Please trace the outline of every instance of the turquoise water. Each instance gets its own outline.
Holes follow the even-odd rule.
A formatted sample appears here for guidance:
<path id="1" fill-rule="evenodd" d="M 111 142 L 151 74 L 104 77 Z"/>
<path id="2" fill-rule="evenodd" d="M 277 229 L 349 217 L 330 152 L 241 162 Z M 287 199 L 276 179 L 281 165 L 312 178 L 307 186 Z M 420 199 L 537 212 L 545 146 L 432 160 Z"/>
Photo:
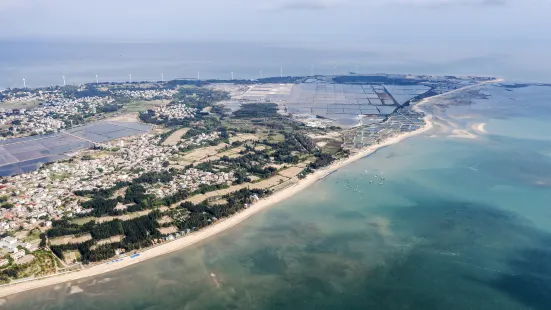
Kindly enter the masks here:
<path id="1" fill-rule="evenodd" d="M 119 271 L 89 279 L 27 292 L 6 298 L 3 308 L 10 309 L 421 309 L 551 309 L 551 145 L 551 123 L 551 88 L 535 87 L 507 91 L 502 88 L 488 87 L 485 91 L 491 97 L 468 107 L 456 107 L 446 111 L 449 121 L 478 135 L 475 139 L 451 138 L 439 128 L 379 151 L 369 157 L 342 169 L 288 200 L 201 244 Z M 470 125 L 486 122 L 486 134 L 471 131 Z"/>

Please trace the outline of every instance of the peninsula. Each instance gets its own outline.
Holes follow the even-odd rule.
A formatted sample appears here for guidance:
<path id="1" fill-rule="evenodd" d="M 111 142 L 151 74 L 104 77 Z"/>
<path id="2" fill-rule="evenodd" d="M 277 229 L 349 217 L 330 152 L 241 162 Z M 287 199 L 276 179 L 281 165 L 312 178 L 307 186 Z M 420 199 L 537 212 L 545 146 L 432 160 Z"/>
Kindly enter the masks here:
<path id="1" fill-rule="evenodd" d="M 0 296 L 87 277 L 126 267 L 144 260 L 184 248 L 231 227 L 269 206 L 288 198 L 343 166 L 366 156 L 380 148 L 400 141 L 431 128 L 430 115 L 426 115 L 417 108 L 435 97 L 498 81 L 492 78 L 443 76 L 364 75 L 293 77 L 221 81 L 176 80 L 165 82 L 104 83 L 37 89 L 10 89 L 0 94 L 0 135 L 11 138 L 0 141 L 0 171 L 5 176 L 0 183 L 0 282 Z M 34 125 L 37 115 L 47 121 Z"/>

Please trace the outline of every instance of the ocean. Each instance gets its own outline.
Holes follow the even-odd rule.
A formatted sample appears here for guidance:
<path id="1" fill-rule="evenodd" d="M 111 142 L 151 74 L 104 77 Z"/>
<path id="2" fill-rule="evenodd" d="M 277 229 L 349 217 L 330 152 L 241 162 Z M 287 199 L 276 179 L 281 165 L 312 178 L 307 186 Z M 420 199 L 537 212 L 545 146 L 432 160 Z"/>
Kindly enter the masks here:
<path id="1" fill-rule="evenodd" d="M 551 309 L 551 303 L 551 147 L 551 87 L 534 86 L 512 89 L 492 85 L 484 87 L 472 102 L 456 106 L 457 98 L 438 100 L 439 105 L 425 107 L 434 113 L 436 125 L 432 130 L 383 149 L 334 173 L 293 197 L 258 214 L 234 228 L 186 249 L 121 270 L 95 277 L 26 292 L 5 298 L 2 307 L 6 309 L 334 309 L 405 309 L 418 310 L 445 309 Z"/>
<path id="2" fill-rule="evenodd" d="M 328 42 L 324 44 L 254 43 L 250 42 L 234 43 L 224 42 L 152 43 L 117 43 L 37 41 L 0 41 L 0 89 L 22 87 L 24 77 L 28 87 L 63 85 L 63 75 L 69 85 L 96 82 L 96 74 L 100 81 L 128 81 L 131 73 L 133 81 L 160 80 L 162 72 L 165 79 L 188 78 L 196 79 L 199 73 L 201 79 L 230 79 L 232 71 L 236 79 L 251 79 L 280 75 L 283 68 L 283 75 L 303 76 L 313 74 L 346 74 L 350 72 L 371 73 L 396 73 L 458 75 L 487 75 L 504 77 L 513 80 L 545 82 L 551 80 L 549 68 L 544 65 L 550 60 L 549 55 L 541 52 L 541 47 L 529 47 L 527 52 L 519 48 L 518 42 L 513 44 L 518 48 L 510 49 L 511 44 L 503 46 L 497 45 L 488 50 L 478 43 L 474 49 L 457 43 L 419 42 L 396 46 L 396 42 L 360 41 L 349 44 Z"/>

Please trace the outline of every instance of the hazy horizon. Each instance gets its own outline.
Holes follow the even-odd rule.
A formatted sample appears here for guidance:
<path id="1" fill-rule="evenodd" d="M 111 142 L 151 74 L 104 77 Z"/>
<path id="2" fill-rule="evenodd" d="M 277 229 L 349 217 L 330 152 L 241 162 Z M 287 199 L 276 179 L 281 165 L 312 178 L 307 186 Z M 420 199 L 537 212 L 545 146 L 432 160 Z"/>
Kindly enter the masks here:
<path id="1" fill-rule="evenodd" d="M 317 73 L 331 74 L 337 66 L 341 72 L 354 71 L 357 66 L 369 68 L 366 72 L 381 72 L 422 74 L 491 75 L 531 82 L 551 82 L 551 39 L 544 29 L 551 29 L 551 22 L 546 15 L 551 9 L 551 2 L 543 0 L 514 1 L 506 0 L 275 0 L 266 1 L 239 0 L 228 3 L 222 0 L 206 0 L 201 2 L 187 3 L 170 0 L 147 1 L 143 0 L 93 1 L 49 0 L 5 0 L 0 3 L 0 47 L 0 86 L 19 85 L 23 75 L 49 75 L 58 80 L 60 75 L 87 76 L 97 74 L 123 79 L 131 72 L 153 78 L 164 70 L 174 70 L 171 77 L 196 76 L 196 71 L 204 71 L 206 76 L 224 78 L 228 70 L 242 72 L 242 77 L 253 78 L 262 70 L 278 75 L 280 66 L 286 66 L 288 74 L 308 74 L 311 66 L 328 68 Z M 141 62 L 116 62 L 117 72 L 101 72 L 103 67 L 111 68 L 112 64 L 101 63 L 109 54 L 113 64 L 118 50 L 125 50 L 128 57 Z M 74 49 L 71 56 L 64 49 L 69 45 L 94 44 L 99 57 Z M 226 49 L 239 55 L 250 55 L 241 66 L 232 56 L 228 60 Z M 209 67 L 181 67 L 181 73 L 175 70 L 181 63 L 208 63 Z M 128 52 L 128 47 L 151 42 L 144 51 Z M 162 59 L 166 69 L 148 64 L 150 59 Z M 13 42 L 35 44 L 39 47 L 29 51 Z M 294 52 L 311 51 L 318 56 L 296 56 Z M 285 55 L 278 55 L 272 49 L 285 50 Z M 86 66 L 86 70 L 79 71 L 73 68 Z M 29 81 L 46 77 L 31 76 Z M 255 50 L 249 53 L 238 48 Z"/>

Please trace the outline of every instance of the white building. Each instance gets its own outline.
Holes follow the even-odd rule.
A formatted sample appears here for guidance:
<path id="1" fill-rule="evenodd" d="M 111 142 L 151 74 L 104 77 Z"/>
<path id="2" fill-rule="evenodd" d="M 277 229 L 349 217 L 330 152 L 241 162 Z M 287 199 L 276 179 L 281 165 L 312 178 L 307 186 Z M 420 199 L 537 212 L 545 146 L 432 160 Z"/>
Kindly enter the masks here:
<path id="1" fill-rule="evenodd" d="M 10 255 L 14 261 L 16 261 L 26 255 L 24 250 L 18 250 L 18 251 L 13 253 Z"/>
<path id="2" fill-rule="evenodd" d="M 9 236 L 6 237 L 2 239 L 5 243 L 9 245 L 13 245 L 17 244 L 17 239 L 13 237 Z"/>

